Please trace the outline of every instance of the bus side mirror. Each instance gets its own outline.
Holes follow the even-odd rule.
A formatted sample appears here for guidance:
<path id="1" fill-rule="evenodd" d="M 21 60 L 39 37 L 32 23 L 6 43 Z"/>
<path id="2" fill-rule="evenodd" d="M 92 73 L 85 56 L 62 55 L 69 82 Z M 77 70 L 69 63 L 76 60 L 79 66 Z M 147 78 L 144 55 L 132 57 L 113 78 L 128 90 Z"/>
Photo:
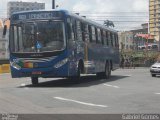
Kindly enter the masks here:
<path id="1" fill-rule="evenodd" d="M 5 37 L 7 30 L 7 25 L 4 25 L 3 34 L 4 38 Z"/>

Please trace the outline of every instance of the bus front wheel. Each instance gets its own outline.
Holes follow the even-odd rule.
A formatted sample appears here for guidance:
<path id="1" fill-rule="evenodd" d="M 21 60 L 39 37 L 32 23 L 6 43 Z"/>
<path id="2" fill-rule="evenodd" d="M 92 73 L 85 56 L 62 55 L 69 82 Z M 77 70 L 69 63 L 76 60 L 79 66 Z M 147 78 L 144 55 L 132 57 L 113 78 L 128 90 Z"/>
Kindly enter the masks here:
<path id="1" fill-rule="evenodd" d="M 31 78 L 32 85 L 36 85 L 40 82 L 38 82 L 38 77 L 31 77 Z"/>

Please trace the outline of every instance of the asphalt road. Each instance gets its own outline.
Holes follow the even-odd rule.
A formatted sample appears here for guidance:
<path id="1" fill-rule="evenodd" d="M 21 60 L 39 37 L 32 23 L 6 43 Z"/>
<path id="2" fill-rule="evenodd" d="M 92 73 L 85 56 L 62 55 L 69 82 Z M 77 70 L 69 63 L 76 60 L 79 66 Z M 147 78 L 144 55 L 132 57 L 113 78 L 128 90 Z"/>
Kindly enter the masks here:
<path id="1" fill-rule="evenodd" d="M 66 79 L 41 79 L 39 85 L 35 86 L 31 85 L 30 78 L 11 79 L 10 74 L 0 74 L 0 113 L 4 113 L 33 114 L 99 114 L 136 113 L 160 113 L 160 77 L 152 78 L 149 72 L 149 69 L 145 69 L 120 69 L 112 72 L 112 76 L 109 80 L 101 79 L 97 79 L 97 77 L 93 75 L 82 77 L 81 81 L 72 80 Z"/>

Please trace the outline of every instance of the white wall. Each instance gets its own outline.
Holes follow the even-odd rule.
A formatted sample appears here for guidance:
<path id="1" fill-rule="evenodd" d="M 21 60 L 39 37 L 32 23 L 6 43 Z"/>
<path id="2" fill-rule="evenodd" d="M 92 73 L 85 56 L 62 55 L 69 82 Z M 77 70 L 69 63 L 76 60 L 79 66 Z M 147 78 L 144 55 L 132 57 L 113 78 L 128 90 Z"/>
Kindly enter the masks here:
<path id="1" fill-rule="evenodd" d="M 0 59 L 8 59 L 9 58 L 8 47 L 9 35 L 8 30 L 6 35 L 5 38 L 1 38 L 4 36 L 2 36 L 3 32 L 3 29 L 0 29 Z"/>

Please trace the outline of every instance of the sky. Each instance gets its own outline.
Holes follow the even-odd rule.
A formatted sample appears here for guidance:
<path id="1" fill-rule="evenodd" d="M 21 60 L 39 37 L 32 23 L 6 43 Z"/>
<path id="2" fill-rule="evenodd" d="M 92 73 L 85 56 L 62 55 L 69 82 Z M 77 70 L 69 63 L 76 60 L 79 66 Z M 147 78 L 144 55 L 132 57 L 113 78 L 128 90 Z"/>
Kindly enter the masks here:
<path id="1" fill-rule="evenodd" d="M 113 21 L 115 25 L 115 29 L 119 30 L 124 31 L 128 29 L 136 29 L 136 28 L 141 26 L 142 23 L 147 23 L 148 21 L 148 13 L 149 5 L 148 1 L 150 0 L 56 0 L 56 5 L 60 6 L 57 8 L 62 9 L 66 9 L 73 12 L 79 12 L 81 16 L 85 15 L 88 18 L 95 21 L 101 23 L 99 24 L 103 24 L 104 20 L 109 20 Z M 51 9 L 52 7 L 52 0 L 0 0 L 1 3 L 4 3 L 2 4 L 0 4 L 0 18 L 4 17 L 6 16 L 7 4 L 8 1 L 15 1 L 34 2 L 41 2 L 46 4 L 46 9 Z"/>

